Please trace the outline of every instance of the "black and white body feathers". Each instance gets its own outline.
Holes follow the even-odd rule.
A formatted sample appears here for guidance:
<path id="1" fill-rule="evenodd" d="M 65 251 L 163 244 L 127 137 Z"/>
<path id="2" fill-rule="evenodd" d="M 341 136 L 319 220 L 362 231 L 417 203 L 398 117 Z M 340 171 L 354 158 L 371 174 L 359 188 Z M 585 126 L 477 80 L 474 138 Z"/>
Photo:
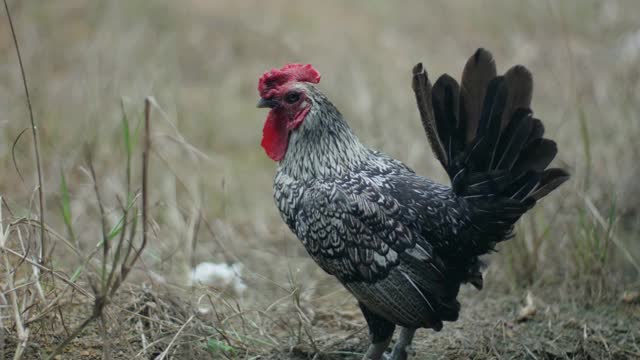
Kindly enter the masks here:
<path id="1" fill-rule="evenodd" d="M 445 168 L 451 180 L 451 186 L 441 185 L 417 174 L 401 162 L 362 145 L 335 107 L 311 84 L 306 84 L 313 105 L 302 126 L 291 135 L 286 155 L 279 165 L 275 179 L 275 200 L 285 222 L 303 243 L 311 257 L 328 273 L 335 276 L 358 300 L 369 323 L 393 329 L 394 323 L 409 328 L 425 327 L 440 330 L 443 321 L 457 320 L 460 306 L 456 299 L 460 285 L 468 282 L 481 289 L 482 278 L 478 256 L 491 251 L 497 243 L 510 237 L 515 222 L 540 199 L 569 178 L 564 170 L 547 168 L 557 151 L 555 143 L 545 138 L 542 122 L 534 117 L 530 108 L 532 85 L 531 76 L 524 67 L 516 66 L 502 76 L 497 76 L 493 59 L 487 51 L 480 49 L 468 61 L 460 84 L 445 74 L 432 86 L 420 63 L 413 70 L 413 87 L 426 134 L 435 155 Z"/>

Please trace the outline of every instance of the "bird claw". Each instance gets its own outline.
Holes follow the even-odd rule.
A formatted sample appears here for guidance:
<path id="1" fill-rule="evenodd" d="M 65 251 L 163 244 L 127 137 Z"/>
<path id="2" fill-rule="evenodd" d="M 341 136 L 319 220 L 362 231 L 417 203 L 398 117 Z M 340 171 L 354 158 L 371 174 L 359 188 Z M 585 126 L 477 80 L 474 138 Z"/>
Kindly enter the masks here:
<path id="1" fill-rule="evenodd" d="M 414 355 L 415 355 L 413 350 L 412 350 L 411 346 L 408 346 L 404 348 L 399 348 L 398 346 L 394 346 L 391 352 L 392 353 L 385 353 L 383 356 L 383 360 L 407 360 L 409 356 L 409 354 Z"/>
<path id="2" fill-rule="evenodd" d="M 388 354 L 384 354 L 383 356 L 383 360 L 407 360 L 408 358 L 408 356 L 406 352 L 401 352 L 403 353 L 399 353 L 393 354 L 395 353 Z"/>

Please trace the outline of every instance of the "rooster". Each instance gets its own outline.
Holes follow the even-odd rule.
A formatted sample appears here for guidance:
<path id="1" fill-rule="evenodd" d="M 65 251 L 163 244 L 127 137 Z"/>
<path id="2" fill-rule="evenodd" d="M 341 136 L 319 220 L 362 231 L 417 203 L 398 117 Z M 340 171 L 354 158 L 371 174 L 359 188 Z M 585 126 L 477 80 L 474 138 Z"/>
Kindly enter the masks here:
<path id="1" fill-rule="evenodd" d="M 274 184 L 274 198 L 283 220 L 302 242 L 308 253 L 323 270 L 336 277 L 357 300 L 369 328 L 371 342 L 364 359 L 405 359 L 416 329 L 429 328 L 439 331 L 445 321 L 456 321 L 460 308 L 457 297 L 461 284 L 468 283 L 480 290 L 483 285 L 481 255 L 491 252 L 500 241 L 512 238 L 514 223 L 540 200 L 569 178 L 567 171 L 548 167 L 557 152 L 556 144 L 545 137 L 543 123 L 533 116 L 530 106 L 533 84 L 530 72 L 524 66 L 515 66 L 499 77 L 492 54 L 479 48 L 465 65 L 460 85 L 451 76 L 443 75 L 432 86 L 421 63 L 414 66 L 412 84 L 424 130 L 433 152 L 448 174 L 451 186 L 441 185 L 417 174 L 403 163 L 362 144 L 338 110 L 318 88 L 320 74 L 310 65 L 292 64 L 266 72 L 259 80 L 260 108 L 270 108 L 263 130 L 262 146 L 270 158 L 278 163 Z M 397 325 L 403 328 L 390 354 L 385 353 Z"/>

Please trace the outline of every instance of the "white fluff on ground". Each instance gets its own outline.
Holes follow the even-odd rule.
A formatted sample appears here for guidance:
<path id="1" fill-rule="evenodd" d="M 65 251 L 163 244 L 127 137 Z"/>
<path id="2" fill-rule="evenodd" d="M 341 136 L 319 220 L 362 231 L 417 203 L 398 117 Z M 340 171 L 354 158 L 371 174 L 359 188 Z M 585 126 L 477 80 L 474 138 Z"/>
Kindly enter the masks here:
<path id="1" fill-rule="evenodd" d="M 243 267 L 241 263 L 228 264 L 222 263 L 202 262 L 193 269 L 190 275 L 190 285 L 207 285 L 222 290 L 231 290 L 235 295 L 239 296 L 243 294 L 247 287 L 242 280 L 241 275 Z"/>

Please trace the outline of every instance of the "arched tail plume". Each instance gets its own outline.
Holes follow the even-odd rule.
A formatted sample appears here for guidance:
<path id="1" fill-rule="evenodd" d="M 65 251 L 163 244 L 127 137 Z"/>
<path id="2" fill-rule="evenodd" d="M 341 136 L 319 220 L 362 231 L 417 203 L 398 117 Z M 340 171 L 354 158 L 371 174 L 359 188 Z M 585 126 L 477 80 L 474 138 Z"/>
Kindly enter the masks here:
<path id="1" fill-rule="evenodd" d="M 514 66 L 503 75 L 497 75 L 495 63 L 491 54 L 483 49 L 478 49 L 465 66 L 460 85 L 449 75 L 442 75 L 432 86 L 421 63 L 414 67 L 412 85 L 425 132 L 435 155 L 448 173 L 455 194 L 468 200 L 475 210 L 477 226 L 488 234 L 496 234 L 487 238 L 487 244 L 477 247 L 477 253 L 485 252 L 509 234 L 513 225 L 521 215 L 535 205 L 536 201 L 550 193 L 569 178 L 569 174 L 561 168 L 547 168 L 558 152 L 555 142 L 544 137 L 544 127 L 541 121 L 533 116 L 531 105 L 533 86 L 531 74 L 524 66 Z"/>

